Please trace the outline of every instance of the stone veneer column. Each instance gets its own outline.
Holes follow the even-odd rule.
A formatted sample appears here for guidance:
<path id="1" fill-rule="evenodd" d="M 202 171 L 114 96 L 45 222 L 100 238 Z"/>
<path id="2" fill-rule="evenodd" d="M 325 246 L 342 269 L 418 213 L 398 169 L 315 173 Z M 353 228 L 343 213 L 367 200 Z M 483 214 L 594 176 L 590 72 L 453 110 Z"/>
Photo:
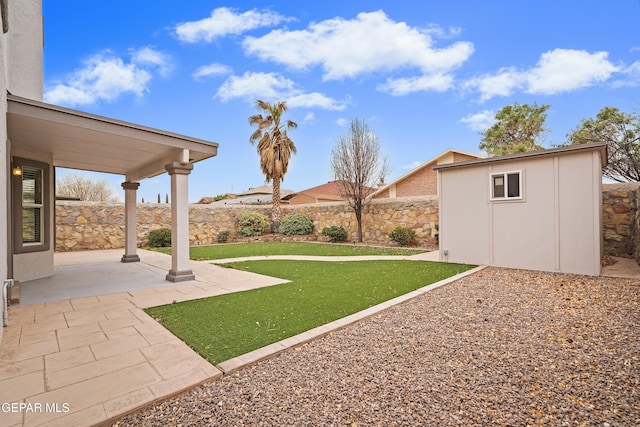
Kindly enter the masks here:
<path id="1" fill-rule="evenodd" d="M 129 181 L 121 183 L 122 187 L 125 191 L 125 252 L 120 261 L 125 263 L 132 262 L 139 262 L 140 259 L 137 253 L 137 215 L 136 192 L 140 184 L 137 182 L 127 182 Z"/>
<path id="2" fill-rule="evenodd" d="M 195 276 L 190 268 L 189 261 L 189 217 L 188 194 L 188 176 L 193 168 L 193 164 L 189 163 L 175 162 L 165 165 L 165 167 L 171 177 L 171 201 L 172 223 L 172 267 L 166 277 L 167 281 L 177 282 L 190 280 L 194 280 Z"/>

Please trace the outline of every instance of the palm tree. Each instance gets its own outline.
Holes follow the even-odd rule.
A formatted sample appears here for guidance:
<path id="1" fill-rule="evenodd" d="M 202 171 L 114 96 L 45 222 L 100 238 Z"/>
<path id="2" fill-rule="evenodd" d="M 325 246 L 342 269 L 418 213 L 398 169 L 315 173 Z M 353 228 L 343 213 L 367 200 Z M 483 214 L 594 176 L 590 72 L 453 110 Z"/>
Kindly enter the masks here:
<path id="1" fill-rule="evenodd" d="M 296 153 L 296 148 L 292 140 L 288 137 L 287 129 L 297 128 L 297 124 L 291 120 L 281 123 L 282 114 L 287 111 L 286 101 L 277 101 L 273 105 L 260 100 L 256 100 L 256 107 L 265 113 L 254 115 L 249 118 L 249 125 L 258 127 L 250 137 L 251 144 L 258 143 L 257 150 L 260 157 L 260 165 L 267 182 L 273 181 L 271 232 L 278 232 L 281 220 L 280 191 L 280 184 L 286 173 L 291 155 Z"/>

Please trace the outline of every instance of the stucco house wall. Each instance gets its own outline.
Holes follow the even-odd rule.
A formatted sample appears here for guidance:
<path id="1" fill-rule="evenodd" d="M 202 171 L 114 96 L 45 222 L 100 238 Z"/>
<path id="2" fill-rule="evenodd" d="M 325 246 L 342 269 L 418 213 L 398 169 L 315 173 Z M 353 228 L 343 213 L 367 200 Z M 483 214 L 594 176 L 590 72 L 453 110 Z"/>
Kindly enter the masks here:
<path id="1" fill-rule="evenodd" d="M 602 243 L 602 197 L 601 170 L 605 148 L 603 144 L 590 144 L 585 146 L 558 149 L 524 155 L 468 162 L 438 167 L 440 186 L 440 259 L 444 261 L 480 264 L 536 270 L 595 275 L 599 275 Z M 522 189 L 520 198 L 491 200 L 491 174 L 520 171 Z"/>
<path id="2" fill-rule="evenodd" d="M 49 164 L 49 215 L 54 215 L 54 170 L 52 157 L 44 153 L 20 149 L 7 140 L 7 105 L 6 92 L 36 100 L 43 100 L 43 64 L 42 54 L 43 44 L 42 9 L 40 0 L 8 1 L 9 30 L 3 37 L 3 55 L 6 89 L 2 91 L 3 95 L 2 134 L 7 142 L 6 169 L 2 175 L 6 180 L 5 185 L 7 195 L 11 195 L 10 186 L 11 157 L 20 157 Z M 50 220 L 48 233 L 50 237 L 48 250 L 44 251 L 18 254 L 13 254 L 13 278 L 20 281 L 53 275 L 53 256 L 55 244 L 52 240 L 54 233 L 54 222 Z M 7 212 L 12 202 L 7 199 L 2 218 L 10 218 L 11 213 Z M 9 233 L 3 241 L 10 243 Z M 6 245 L 2 250 L 7 250 Z M 8 259 L 6 255 L 3 259 Z"/>
<path id="3" fill-rule="evenodd" d="M 8 198 L 10 193 L 9 188 L 10 152 L 9 142 L 7 136 L 7 106 L 6 95 L 7 91 L 6 78 L 7 71 L 5 57 L 6 35 L 0 30 L 0 93 L 2 94 L 0 100 L 0 189 L 4 189 L 3 194 L 0 198 L 0 242 L 8 242 L 8 235 L 9 202 Z M 9 256 L 10 252 L 7 244 L 0 244 L 0 284 L 9 277 Z M 5 302 L 3 297 L 2 290 L 0 290 L 0 316 L 4 319 Z M 2 338 L 3 327 L 0 326 L 0 342 Z"/>

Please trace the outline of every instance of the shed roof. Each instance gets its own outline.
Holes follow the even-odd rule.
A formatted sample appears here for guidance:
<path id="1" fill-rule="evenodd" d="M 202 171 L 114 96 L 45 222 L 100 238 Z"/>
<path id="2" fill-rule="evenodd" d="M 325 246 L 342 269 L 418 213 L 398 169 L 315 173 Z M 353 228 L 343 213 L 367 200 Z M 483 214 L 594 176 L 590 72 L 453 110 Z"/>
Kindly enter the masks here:
<path id="1" fill-rule="evenodd" d="M 434 170 L 441 170 L 475 166 L 479 165 L 518 160 L 569 154 L 584 151 L 597 150 L 601 152 L 601 160 L 603 168 L 607 163 L 607 147 L 605 142 L 598 142 L 596 143 L 580 144 L 550 149 L 535 151 L 504 156 L 480 159 L 447 164 L 438 165 L 433 167 Z"/>

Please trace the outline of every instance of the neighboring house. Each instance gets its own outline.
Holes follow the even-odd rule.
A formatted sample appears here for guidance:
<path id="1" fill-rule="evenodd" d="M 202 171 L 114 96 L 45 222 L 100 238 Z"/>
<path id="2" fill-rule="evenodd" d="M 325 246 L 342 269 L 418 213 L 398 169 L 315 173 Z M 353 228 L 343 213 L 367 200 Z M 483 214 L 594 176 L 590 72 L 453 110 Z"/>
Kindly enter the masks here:
<path id="1" fill-rule="evenodd" d="M 0 186 L 6 196 L 0 198 L 0 278 L 10 284 L 9 279 L 25 281 L 54 275 L 53 255 L 55 243 L 55 166 L 123 175 L 125 194 L 125 247 L 122 262 L 139 261 L 136 245 L 136 192 L 141 180 L 168 172 L 171 177 L 172 197 L 172 266 L 166 280 L 181 281 L 195 278 L 189 267 L 188 242 L 188 176 L 196 162 L 216 155 L 218 144 L 44 103 L 43 98 L 43 21 L 41 0 L 0 1 L 3 31 L 0 35 L 0 145 Z"/>
<path id="2" fill-rule="evenodd" d="M 602 169 L 607 163 L 606 143 L 593 143 L 514 155 L 436 166 L 439 181 L 440 237 L 440 260 L 444 261 L 588 275 L 599 275 L 601 270 L 602 224 Z"/>
<path id="3" fill-rule="evenodd" d="M 341 194 L 341 181 L 335 180 L 322 185 L 314 187 L 291 194 L 282 198 L 283 201 L 292 204 L 308 204 L 341 201 L 346 200 Z M 369 187 L 364 187 L 365 192 L 369 194 L 373 193 L 376 189 Z"/>
<path id="4" fill-rule="evenodd" d="M 477 155 L 454 149 L 449 149 L 444 152 L 420 165 L 392 182 L 388 184 L 382 184 L 371 197 L 376 199 L 381 198 L 389 198 L 415 196 L 436 195 L 438 190 L 437 179 L 437 173 L 433 168 L 438 165 L 447 164 L 458 162 L 483 158 L 483 156 Z"/>
<path id="5" fill-rule="evenodd" d="M 340 201 L 345 199 L 340 194 L 340 181 L 331 181 L 327 183 L 317 186 L 293 193 L 283 197 L 282 200 L 291 204 L 303 204 L 316 203 Z"/>
<path id="6" fill-rule="evenodd" d="M 273 187 L 266 185 L 252 188 L 242 193 L 236 194 L 227 193 L 228 198 L 222 200 L 209 202 L 209 204 L 216 205 L 243 204 L 251 205 L 270 204 L 272 203 Z M 288 195 L 293 192 L 291 190 L 281 189 L 281 197 Z M 200 203 L 208 198 L 203 198 Z"/>

